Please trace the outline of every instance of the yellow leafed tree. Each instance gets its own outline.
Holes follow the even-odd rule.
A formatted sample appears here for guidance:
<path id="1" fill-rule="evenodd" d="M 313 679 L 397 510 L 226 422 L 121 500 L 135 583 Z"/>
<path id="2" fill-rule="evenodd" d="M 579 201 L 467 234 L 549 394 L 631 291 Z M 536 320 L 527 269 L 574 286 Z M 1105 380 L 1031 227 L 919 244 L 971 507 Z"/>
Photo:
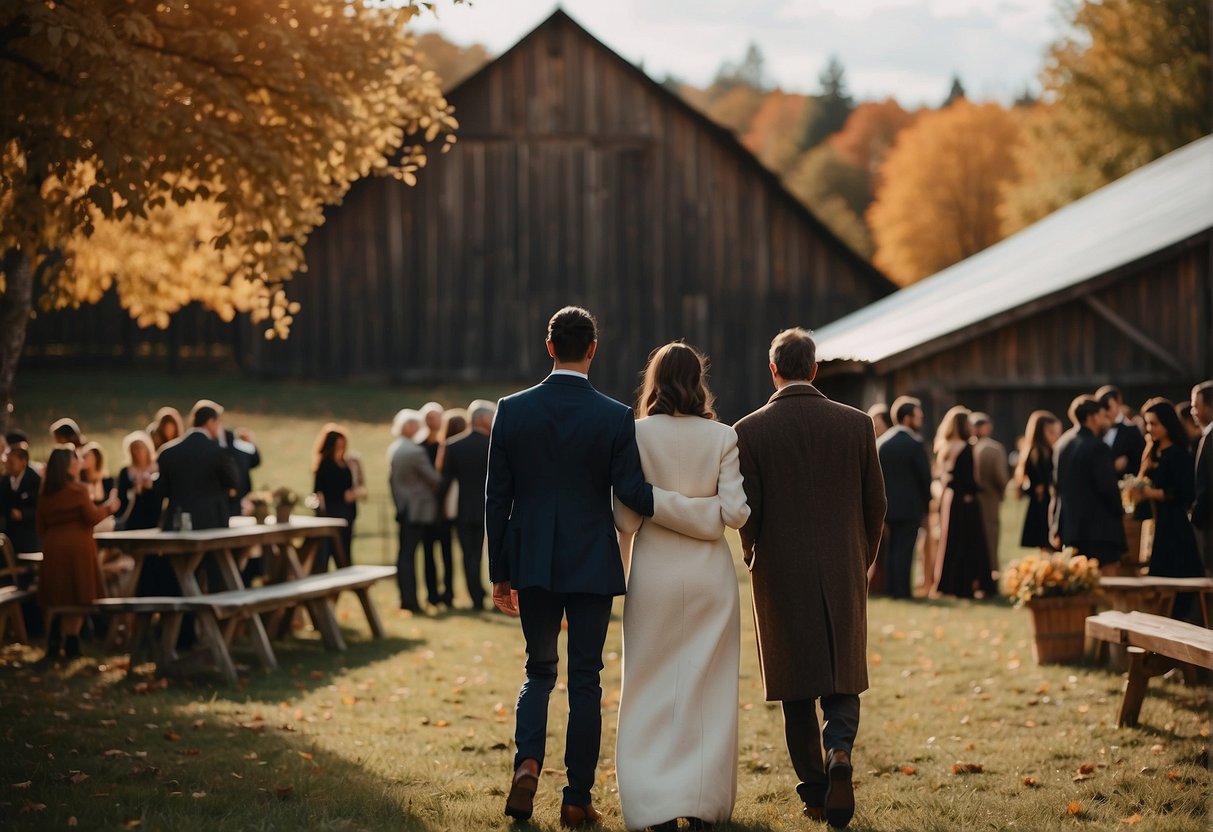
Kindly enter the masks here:
<path id="1" fill-rule="evenodd" d="M 999 200 L 1002 188 L 1017 177 L 1014 153 L 1021 132 L 1015 116 L 996 104 L 974 104 L 962 98 L 943 110 L 921 115 L 911 126 L 900 132 L 880 171 L 880 187 L 867 215 L 876 248 L 874 263 L 899 284 L 907 285 L 978 252 L 1001 239 Z"/>

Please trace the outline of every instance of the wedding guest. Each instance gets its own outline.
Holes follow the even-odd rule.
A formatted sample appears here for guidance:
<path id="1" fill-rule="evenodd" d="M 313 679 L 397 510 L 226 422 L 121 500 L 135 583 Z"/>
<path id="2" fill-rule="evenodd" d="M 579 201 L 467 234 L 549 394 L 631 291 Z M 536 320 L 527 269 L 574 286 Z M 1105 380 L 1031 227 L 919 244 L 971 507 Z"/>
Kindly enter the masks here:
<path id="1" fill-rule="evenodd" d="M 884 402 L 879 402 L 870 406 L 867 412 L 872 421 L 875 434 L 878 438 L 885 434 L 892 426 L 890 418 L 890 409 Z"/>
<path id="2" fill-rule="evenodd" d="M 975 441 L 973 451 L 975 477 L 979 487 L 977 498 L 980 506 L 992 571 L 997 572 L 1000 568 L 998 555 L 1001 529 L 1000 516 L 1002 503 L 1010 477 L 1008 455 L 1005 447 L 992 436 L 994 426 L 990 416 L 981 412 L 975 412 L 971 417 Z"/>
<path id="3" fill-rule="evenodd" d="M 50 427 L 50 433 L 55 445 L 59 446 L 71 444 L 78 449 L 84 445 L 84 441 L 78 425 L 73 419 L 67 417 L 56 420 Z"/>
<path id="4" fill-rule="evenodd" d="M 1103 575 L 1117 575 L 1119 561 L 1126 551 L 1125 527 L 1121 519 L 1124 512 L 1111 450 L 1102 439 L 1110 424 L 1108 411 L 1095 397 L 1080 395 L 1070 405 L 1069 416 L 1074 426 L 1060 438 L 1055 447 L 1054 495 L 1050 508 L 1050 528 L 1055 548 L 1073 547 L 1081 554 L 1099 561 Z"/>
<path id="5" fill-rule="evenodd" d="M 1207 575 L 1213 577 L 1213 439 L 1209 439 L 1213 432 L 1213 380 L 1197 384 L 1191 392 L 1190 409 L 1192 414 L 1202 431 L 1195 458 L 1194 497 L 1190 512 L 1191 520 L 1201 552 Z"/>
<path id="6" fill-rule="evenodd" d="M 117 514 L 118 528 L 130 530 L 158 528 L 160 521 L 160 506 L 156 498 L 155 487 L 158 471 L 153 439 L 144 431 L 134 431 L 123 439 L 124 464 L 117 477 L 117 487 L 120 504 Z"/>
<path id="7" fill-rule="evenodd" d="M 230 515 L 230 496 L 238 486 L 237 472 L 230 456 L 216 441 L 222 430 L 222 408 L 213 402 L 196 406 L 192 412 L 193 427 L 182 437 L 161 447 L 158 456 L 159 474 L 156 491 L 158 501 L 167 500 L 167 506 L 162 516 L 162 528 L 169 530 L 179 528 L 185 514 L 189 515 L 191 528 L 195 530 L 227 527 Z"/>
<path id="8" fill-rule="evenodd" d="M 340 533 L 346 560 L 352 563 L 352 540 L 359 496 L 352 469 L 347 460 L 348 434 L 339 424 L 327 423 L 321 431 L 317 439 L 313 467 L 314 479 L 313 490 L 318 500 L 317 516 L 345 519 L 347 524 Z M 327 572 L 330 556 L 329 547 L 325 545 L 317 555 L 312 573 Z"/>
<path id="9" fill-rule="evenodd" d="M 159 409 L 147 430 L 153 439 L 154 449 L 158 451 L 162 446 L 179 438 L 184 434 L 184 421 L 179 411 L 175 408 L 167 406 Z"/>
<path id="10" fill-rule="evenodd" d="M 87 488 L 94 504 L 99 505 L 107 501 L 111 492 L 115 489 L 115 479 L 108 474 L 104 452 L 100 445 L 96 442 L 89 442 L 79 449 L 82 463 L 79 479 Z"/>
<path id="11" fill-rule="evenodd" d="M 249 429 L 241 427 L 234 431 L 225 429 L 219 439 L 220 445 L 229 453 L 237 472 L 237 488 L 229 500 L 231 516 L 240 516 L 243 512 L 243 501 L 252 491 L 251 470 L 260 466 L 261 458 L 252 433 Z"/>
<path id="12" fill-rule="evenodd" d="M 474 610 L 482 609 L 487 596 L 482 579 L 483 568 L 485 484 L 487 478 L 489 442 L 495 410 L 493 403 L 485 401 L 472 402 L 469 408 L 471 428 L 446 441 L 441 466 L 442 481 L 440 495 L 445 503 L 452 491 L 456 492 L 455 526 L 460 544 L 466 585 Z"/>
<path id="13" fill-rule="evenodd" d="M 397 575 L 401 609 L 416 613 L 420 611 L 417 594 L 416 565 L 416 551 L 424 536 L 426 526 L 434 523 L 438 513 L 435 491 L 440 482 L 439 476 L 433 467 L 425 450 L 415 439 L 424 429 L 421 414 L 414 410 L 406 409 L 398 412 L 393 420 L 392 434 L 395 438 L 388 450 L 389 481 L 399 527 L 399 549 L 397 561 Z M 437 599 L 437 588 L 429 582 L 430 573 L 427 569 L 427 585 L 428 601 L 432 606 Z"/>
<path id="14" fill-rule="evenodd" d="M 724 529 L 740 527 L 750 515 L 739 468 L 736 431 L 717 421 L 712 394 L 706 383 L 706 359 L 691 346 L 675 341 L 651 353 L 636 406 L 636 438 L 645 479 L 654 486 L 654 515 L 649 523 L 616 498 L 613 505 L 624 562 L 631 562 L 623 620 L 624 653 L 615 760 L 625 827 L 631 829 L 675 830 L 680 817 L 700 826 L 728 822 L 736 799 L 738 748 L 738 682 L 740 659 L 740 605 L 736 573 Z"/>
<path id="15" fill-rule="evenodd" d="M 878 554 L 887 504 L 872 422 L 863 412 L 830 401 L 812 385 L 817 372 L 816 346 L 809 331 L 797 328 L 778 333 L 769 349 L 769 368 L 776 391 L 765 406 L 737 422 L 740 468 L 751 516 L 740 531 L 745 561 L 750 570 L 761 669 L 767 701 L 782 701 L 786 738 L 806 816 L 843 828 L 854 813 L 852 750 L 860 718 L 860 695 L 867 687 L 867 573 Z M 818 731 L 817 702 L 824 714 L 824 732 Z"/>
<path id="16" fill-rule="evenodd" d="M 1171 402 L 1163 398 L 1153 398 L 1142 409 L 1148 436 L 1138 476 L 1149 478 L 1149 485 L 1138 486 L 1137 492 L 1140 499 L 1148 500 L 1155 525 L 1152 552 L 1149 567 L 1149 575 L 1167 577 L 1200 577 L 1205 574 L 1188 513 L 1195 496 L 1194 466 L 1192 457 L 1187 449 L 1184 431 Z M 1178 595 L 1173 613 L 1176 618 L 1185 619 L 1194 599 L 1190 592 Z"/>
<path id="17" fill-rule="evenodd" d="M 1097 390 L 1095 396 L 1104 409 L 1110 426 L 1101 439 L 1113 452 L 1114 467 L 1118 475 L 1134 473 L 1138 468 L 1145 445 L 1145 440 L 1141 432 L 1131 419 L 1127 418 L 1125 412 L 1124 398 L 1119 388 L 1112 385 L 1106 385 Z"/>
<path id="18" fill-rule="evenodd" d="M 429 604 L 449 608 L 453 600 L 453 572 L 452 527 L 443 515 L 440 507 L 432 522 L 426 524 L 423 534 L 423 563 Z M 437 457 L 443 443 L 442 431 L 444 410 L 439 403 L 431 401 L 425 404 L 420 411 L 424 426 L 416 440 L 424 448 L 432 468 L 437 472 Z M 442 564 L 441 585 L 438 573 L 438 557 L 440 553 Z"/>
<path id="19" fill-rule="evenodd" d="M 942 527 L 934 592 L 968 599 L 979 593 L 986 597 L 994 595 L 996 588 L 993 578 L 986 531 L 978 498 L 979 487 L 975 476 L 970 411 L 961 405 L 950 409 L 938 428 L 934 445 L 937 469 L 940 473 L 943 490 L 940 507 Z"/>
<path id="20" fill-rule="evenodd" d="M 0 484 L 0 513 L 4 521 L 4 530 L 18 553 L 41 551 L 35 522 L 41 478 L 30 465 L 28 448 L 22 443 L 9 448 L 4 461 L 5 476 Z"/>
<path id="21" fill-rule="evenodd" d="M 1182 401 L 1175 404 L 1176 413 L 1184 429 L 1184 433 L 1187 438 L 1187 445 L 1189 452 L 1195 454 L 1202 436 L 1202 430 L 1191 410 L 1191 405 L 1189 401 Z"/>
<path id="22" fill-rule="evenodd" d="M 883 475 L 887 503 L 886 530 L 888 555 L 887 576 L 888 594 L 896 598 L 912 598 L 911 577 L 915 547 L 931 498 L 931 475 L 930 464 L 921 433 L 924 417 L 921 401 L 913 397 L 903 396 L 895 400 L 891 409 L 896 426 L 877 439 L 877 451 Z"/>
<path id="23" fill-rule="evenodd" d="M 1061 421 L 1049 411 L 1037 410 L 1030 415 L 1025 432 L 1025 436 L 1029 444 L 1020 454 L 1013 481 L 1020 494 L 1029 501 L 1021 535 L 1020 545 L 1025 548 L 1036 548 L 1048 553 L 1054 552 L 1049 525 L 1049 506 L 1051 502 L 1054 464 L 1054 447 L 1061 435 Z"/>
<path id="24" fill-rule="evenodd" d="M 73 446 L 63 446 L 52 451 L 47 464 L 36 514 L 37 533 L 41 541 L 43 556 L 38 583 L 38 602 L 44 612 L 56 607 L 80 607 L 92 604 L 100 594 L 100 575 L 97 548 L 93 538 L 93 528 L 118 509 L 118 496 L 114 492 L 100 506 L 95 505 L 86 486 L 78 480 L 83 462 Z M 73 658 L 81 655 L 79 634 L 83 623 L 82 614 L 59 617 L 48 630 L 47 659 L 58 658 L 62 638 L 66 657 Z"/>

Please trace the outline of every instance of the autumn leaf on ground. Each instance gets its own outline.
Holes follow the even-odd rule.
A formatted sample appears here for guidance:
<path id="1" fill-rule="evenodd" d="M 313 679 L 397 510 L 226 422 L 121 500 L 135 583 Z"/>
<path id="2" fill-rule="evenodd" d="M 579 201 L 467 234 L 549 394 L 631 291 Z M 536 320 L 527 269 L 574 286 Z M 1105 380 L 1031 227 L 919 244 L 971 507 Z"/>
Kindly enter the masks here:
<path id="1" fill-rule="evenodd" d="M 1122 819 L 1120 823 L 1132 825 L 1139 823 L 1144 817 L 1139 813 L 1135 813 Z"/>
<path id="2" fill-rule="evenodd" d="M 313 754 L 309 752 L 304 752 L 300 751 L 302 752 L 297 752 L 300 757 L 304 760 L 309 761 L 313 760 Z"/>
<path id="3" fill-rule="evenodd" d="M 72 784 L 78 785 L 89 780 L 89 775 L 85 773 L 77 771 L 70 775 L 69 779 Z"/>
<path id="4" fill-rule="evenodd" d="M 243 759 L 247 761 L 254 761 L 258 759 L 258 756 L 256 752 L 249 752 L 243 755 Z"/>
<path id="5" fill-rule="evenodd" d="M 963 763 L 957 762 L 952 767 L 953 774 L 976 773 L 981 773 L 985 770 L 983 764 L 977 763 Z"/>
<path id="6" fill-rule="evenodd" d="M 39 812 L 46 809 L 46 804 L 34 802 L 35 801 L 26 800 L 22 806 L 21 813 Z"/>
<path id="7" fill-rule="evenodd" d="M 20 789 L 28 789 L 32 785 L 32 781 L 28 780 L 12 784 L 11 788 Z"/>
<path id="8" fill-rule="evenodd" d="M 1082 814 L 1084 810 L 1080 802 L 1076 800 L 1071 800 L 1067 807 L 1067 814 L 1073 816 L 1077 816 Z"/>
<path id="9" fill-rule="evenodd" d="M 448 720 L 442 719 L 434 723 L 435 727 L 442 728 L 449 727 L 450 724 Z"/>
<path id="10" fill-rule="evenodd" d="M 906 766 L 901 767 L 900 771 L 905 775 L 910 776 L 917 774 L 915 766 L 906 765 Z"/>
<path id="11" fill-rule="evenodd" d="M 1025 776 L 1022 780 L 1023 785 L 1030 788 L 1035 788 L 1039 786 L 1038 781 L 1034 778 L 1030 776 Z"/>
<path id="12" fill-rule="evenodd" d="M 182 737 L 180 735 L 172 731 L 167 731 L 163 736 L 164 739 L 173 742 L 179 741 Z"/>
<path id="13" fill-rule="evenodd" d="M 1178 770 L 1173 769 L 1167 771 L 1165 776 L 1170 780 L 1175 781 L 1180 779 L 1181 775 Z"/>
<path id="14" fill-rule="evenodd" d="M 275 792 L 278 797 L 282 799 L 288 798 L 293 793 L 293 786 L 283 786 L 275 787 Z"/>

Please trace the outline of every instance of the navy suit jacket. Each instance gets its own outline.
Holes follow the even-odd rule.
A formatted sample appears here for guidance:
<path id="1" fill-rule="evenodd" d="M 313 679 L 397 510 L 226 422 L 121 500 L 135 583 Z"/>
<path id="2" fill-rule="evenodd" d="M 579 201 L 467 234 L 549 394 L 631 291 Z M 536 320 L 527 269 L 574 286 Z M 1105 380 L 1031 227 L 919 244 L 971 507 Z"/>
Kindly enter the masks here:
<path id="1" fill-rule="evenodd" d="M 552 375 L 536 386 L 499 401 L 490 441 L 485 513 L 490 579 L 495 583 L 510 580 L 513 589 L 542 588 L 553 592 L 620 595 L 625 593 L 624 572 L 613 519 L 612 490 L 623 504 L 644 516 L 653 516 L 653 488 L 645 482 L 635 438 L 635 424 L 632 409 L 596 391 L 588 381 L 577 376 Z"/>

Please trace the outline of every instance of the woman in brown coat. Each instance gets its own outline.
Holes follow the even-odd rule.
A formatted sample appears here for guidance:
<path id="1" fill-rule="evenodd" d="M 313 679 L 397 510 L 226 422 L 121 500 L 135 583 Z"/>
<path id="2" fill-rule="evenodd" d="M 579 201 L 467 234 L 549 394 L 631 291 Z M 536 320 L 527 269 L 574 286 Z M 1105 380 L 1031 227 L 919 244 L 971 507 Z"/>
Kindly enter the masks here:
<path id="1" fill-rule="evenodd" d="M 37 532 L 42 542 L 43 558 L 38 585 L 38 601 L 45 614 L 54 607 L 89 605 L 99 596 L 100 579 L 97 549 L 93 537 L 93 527 L 118 509 L 118 497 L 114 492 L 100 505 L 95 505 L 86 486 L 78 480 L 82 462 L 72 445 L 53 450 L 47 464 L 36 516 Z M 83 623 L 83 615 L 62 617 L 62 635 L 66 637 L 65 653 L 68 658 L 80 656 L 79 634 Z M 60 636 L 59 630 L 48 628 L 47 658 L 56 658 L 59 652 Z"/>

